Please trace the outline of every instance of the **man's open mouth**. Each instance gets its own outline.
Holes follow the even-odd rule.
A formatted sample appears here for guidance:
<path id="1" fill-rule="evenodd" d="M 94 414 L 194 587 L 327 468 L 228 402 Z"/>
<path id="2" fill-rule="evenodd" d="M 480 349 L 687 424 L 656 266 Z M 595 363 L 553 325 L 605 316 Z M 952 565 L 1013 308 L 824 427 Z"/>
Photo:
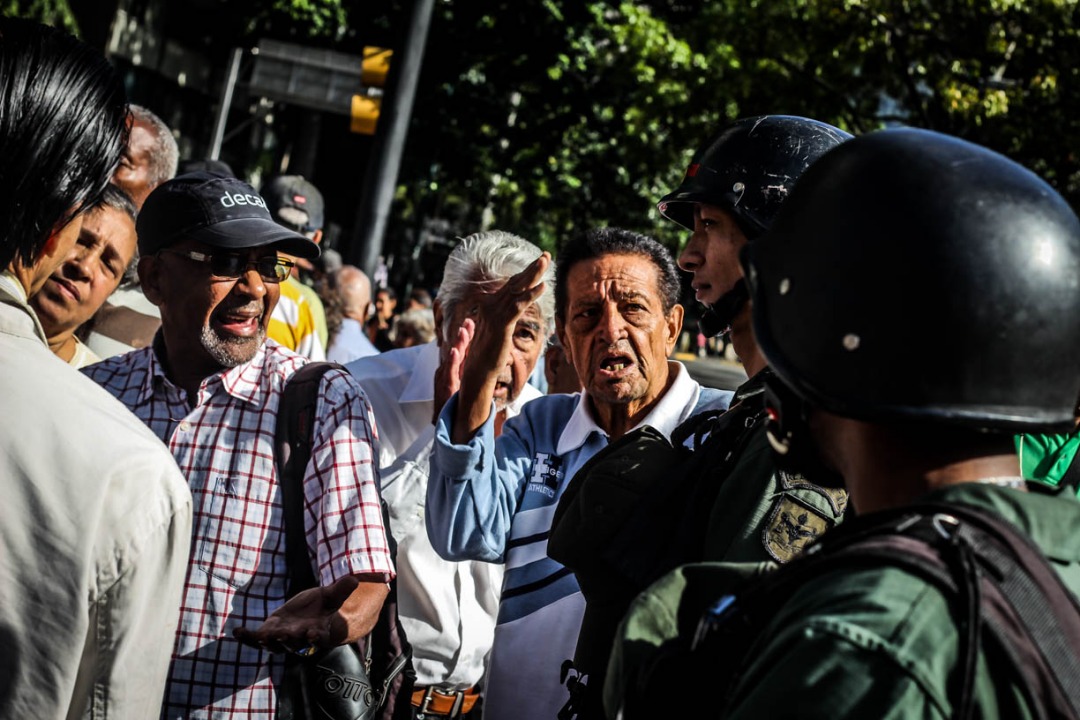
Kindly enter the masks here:
<path id="1" fill-rule="evenodd" d="M 599 367 L 601 371 L 606 374 L 617 375 L 633 367 L 635 363 L 631 357 L 626 355 L 611 354 L 605 356 L 600 360 Z"/>
<path id="2" fill-rule="evenodd" d="M 240 336 L 250 336 L 259 333 L 262 311 L 246 310 L 231 310 L 218 313 L 215 318 L 215 325 L 221 330 L 228 334 Z"/>

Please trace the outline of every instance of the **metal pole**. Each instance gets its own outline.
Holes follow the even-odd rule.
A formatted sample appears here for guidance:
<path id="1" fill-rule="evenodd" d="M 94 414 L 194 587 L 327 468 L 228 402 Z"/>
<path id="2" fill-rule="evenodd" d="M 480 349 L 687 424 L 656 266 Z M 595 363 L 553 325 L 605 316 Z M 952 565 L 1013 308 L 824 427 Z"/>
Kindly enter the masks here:
<path id="1" fill-rule="evenodd" d="M 388 77 L 387 90 L 381 107 L 370 159 L 365 172 L 361 197 L 350 242 L 344 253 L 347 262 L 359 266 L 370 278 L 374 274 L 383 245 L 387 219 L 392 202 L 401 162 L 401 156 L 405 144 L 435 0 L 414 0 L 408 28 L 404 35 L 405 47 L 394 53 Z"/>
<path id="2" fill-rule="evenodd" d="M 220 152 L 230 107 L 231 107 L 233 94 L 239 71 L 243 50 L 235 47 L 232 52 L 225 82 L 223 86 L 221 99 L 216 116 L 212 142 L 209 154 L 209 159 L 218 160 Z"/>

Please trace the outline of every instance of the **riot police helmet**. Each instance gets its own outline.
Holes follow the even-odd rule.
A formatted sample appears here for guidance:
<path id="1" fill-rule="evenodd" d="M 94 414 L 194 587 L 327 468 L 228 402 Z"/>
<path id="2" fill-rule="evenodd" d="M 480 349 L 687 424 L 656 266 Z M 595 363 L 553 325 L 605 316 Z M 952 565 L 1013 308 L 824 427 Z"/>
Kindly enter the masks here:
<path id="1" fill-rule="evenodd" d="M 1080 377 L 1080 221 L 1062 196 L 1030 170 L 996 152 L 964 140 L 925 129 L 884 129 L 850 140 L 826 155 L 803 176 L 769 230 L 744 248 L 742 258 L 754 305 L 753 326 L 758 343 L 775 373 L 805 402 L 838 415 L 877 422 L 933 420 L 992 432 L 1055 432 L 1073 429 Z"/>
<path id="2" fill-rule="evenodd" d="M 751 240 L 770 226 L 783 202 L 803 172 L 816 160 L 829 150 L 853 136 L 829 124 L 804 117 L 784 115 L 767 115 L 740 119 L 728 125 L 695 153 L 680 185 L 658 201 L 658 210 L 662 215 L 689 230 L 694 231 L 694 207 L 696 203 L 710 204 L 730 212 L 746 237 Z"/>

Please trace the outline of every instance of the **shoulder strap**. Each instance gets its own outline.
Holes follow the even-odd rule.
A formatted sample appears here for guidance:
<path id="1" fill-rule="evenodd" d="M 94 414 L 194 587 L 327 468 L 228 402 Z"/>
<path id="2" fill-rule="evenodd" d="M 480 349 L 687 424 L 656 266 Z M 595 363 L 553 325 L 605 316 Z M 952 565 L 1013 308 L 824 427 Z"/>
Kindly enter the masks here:
<path id="1" fill-rule="evenodd" d="M 1080 449 L 1077 450 L 1069 466 L 1059 482 L 1059 486 L 1070 489 L 1074 494 L 1080 494 Z"/>
<path id="2" fill-rule="evenodd" d="M 1035 709 L 1052 710 L 1052 717 L 1080 717 L 1080 604 L 1033 541 L 1007 522 L 991 513 L 967 505 L 951 504 L 941 510 L 960 518 L 960 535 L 974 547 L 984 571 L 986 600 L 984 604 L 985 619 L 1000 649 L 1025 678 L 1031 704 Z"/>
<path id="3" fill-rule="evenodd" d="M 313 447 L 313 427 L 317 409 L 319 387 L 325 373 L 335 368 L 342 369 L 339 364 L 327 362 L 309 362 L 299 369 L 287 381 L 279 404 L 275 434 L 275 453 L 278 470 L 278 481 L 281 492 L 286 541 L 286 559 L 289 581 L 288 596 L 317 585 L 306 541 L 304 510 L 303 478 Z"/>
<path id="4" fill-rule="evenodd" d="M 275 432 L 275 449 L 282 499 L 289 584 L 287 596 L 317 585 L 308 550 L 304 528 L 304 507 L 303 478 L 313 447 L 313 428 L 317 410 L 319 388 L 324 374 L 333 369 L 345 370 L 341 364 L 330 362 L 309 362 L 298 370 L 287 382 L 282 392 Z M 398 619 L 396 577 L 389 582 L 389 591 L 371 633 L 359 642 L 368 674 L 376 693 L 373 718 L 381 720 L 411 717 L 410 699 L 415 679 L 411 645 Z M 396 543 L 390 531 L 389 509 L 380 492 L 381 511 L 391 557 L 396 557 Z"/>
<path id="5" fill-rule="evenodd" d="M 957 613 L 960 635 L 959 670 L 954 676 L 950 694 L 954 698 L 955 718 L 972 716 L 974 670 L 980 648 L 1001 655 L 1023 681 L 1018 684 L 1037 717 L 1080 718 L 1080 605 L 1033 542 L 1004 520 L 968 505 L 937 503 L 904 508 L 855 519 L 832 531 L 801 557 L 738 594 L 720 599 L 701 619 L 690 648 L 723 647 L 731 658 L 728 691 L 734 690 L 742 660 L 750 654 L 761 630 L 801 584 L 835 567 L 892 565 L 937 585 L 952 601 Z"/>

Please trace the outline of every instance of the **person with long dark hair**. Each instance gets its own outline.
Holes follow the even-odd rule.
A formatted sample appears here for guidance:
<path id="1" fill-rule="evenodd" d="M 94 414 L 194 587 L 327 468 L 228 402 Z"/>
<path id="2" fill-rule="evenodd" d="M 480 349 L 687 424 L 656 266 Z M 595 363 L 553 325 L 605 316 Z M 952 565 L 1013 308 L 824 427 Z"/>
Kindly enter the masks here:
<path id="1" fill-rule="evenodd" d="M 156 718 L 173 643 L 191 531 L 191 493 L 168 451 L 122 405 L 51 353 L 29 300 L 72 251 L 87 212 L 99 205 L 125 145 L 126 97 L 118 76 L 98 52 L 62 31 L 25 20 L 0 17 L 0 394 L 5 400 L 0 422 L 0 579 L 0 636 L 4 650 L 0 659 L 0 717 L 77 717 L 91 713 L 98 717 Z"/>

